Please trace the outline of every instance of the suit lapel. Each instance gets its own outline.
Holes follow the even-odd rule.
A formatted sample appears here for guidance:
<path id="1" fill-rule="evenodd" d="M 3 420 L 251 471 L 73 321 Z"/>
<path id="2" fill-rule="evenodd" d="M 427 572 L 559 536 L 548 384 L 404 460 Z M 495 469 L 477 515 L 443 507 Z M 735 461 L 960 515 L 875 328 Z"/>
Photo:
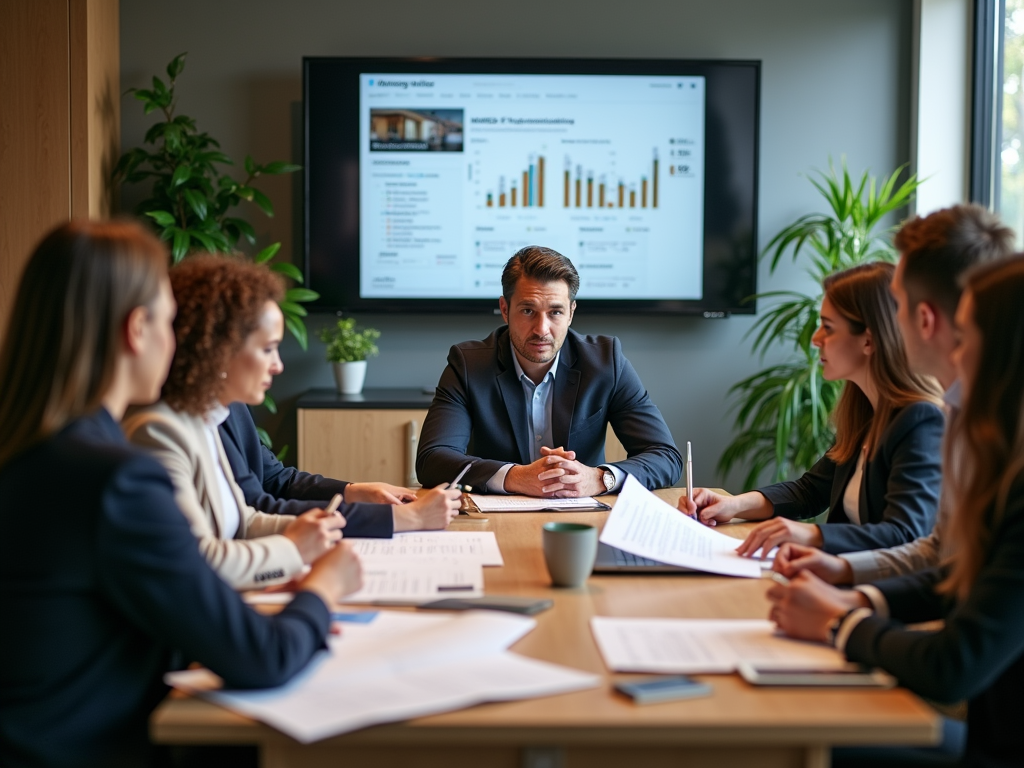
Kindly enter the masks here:
<path id="1" fill-rule="evenodd" d="M 832 488 L 830 510 L 828 518 L 828 522 L 844 521 L 848 520 L 843 503 L 845 491 L 856 469 L 858 454 L 853 460 L 837 466 Z"/>
<path id="2" fill-rule="evenodd" d="M 552 404 L 552 438 L 555 444 L 553 447 L 563 447 L 567 450 L 572 450 L 569 445 L 569 434 L 577 398 L 581 373 L 575 368 L 576 362 L 575 349 L 570 332 L 562 348 L 554 381 L 554 390 Z"/>
<path id="3" fill-rule="evenodd" d="M 531 463 L 528 443 L 527 426 L 527 416 L 522 384 L 518 379 L 511 357 L 512 353 L 509 337 L 507 333 L 500 335 L 497 341 L 497 353 L 499 372 L 496 380 L 509 417 L 520 458 L 520 463 L 524 465 Z"/>

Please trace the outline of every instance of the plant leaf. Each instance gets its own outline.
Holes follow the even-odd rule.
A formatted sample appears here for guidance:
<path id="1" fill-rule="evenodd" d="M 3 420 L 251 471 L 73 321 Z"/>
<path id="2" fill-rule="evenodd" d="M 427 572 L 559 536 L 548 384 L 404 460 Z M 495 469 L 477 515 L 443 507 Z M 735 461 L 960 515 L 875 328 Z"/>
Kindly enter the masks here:
<path id="1" fill-rule="evenodd" d="M 163 227 L 173 226 L 175 223 L 175 219 L 173 215 L 166 211 L 160 210 L 156 210 L 152 211 L 146 211 L 144 215 L 151 217 L 157 224 Z"/>
<path id="2" fill-rule="evenodd" d="M 252 199 L 264 212 L 269 217 L 273 217 L 274 213 L 272 204 L 267 196 L 259 190 L 252 188 Z"/>
<path id="3" fill-rule="evenodd" d="M 274 398 L 266 391 L 264 398 L 263 404 L 271 414 L 277 414 L 278 411 L 276 402 Z"/>
<path id="4" fill-rule="evenodd" d="M 262 264 L 267 262 L 274 258 L 280 249 L 282 245 L 279 241 L 270 245 L 263 249 L 254 257 L 254 261 L 258 264 Z"/>
<path id="5" fill-rule="evenodd" d="M 207 200 L 203 194 L 195 190 L 189 189 L 184 189 L 183 195 L 198 218 L 201 220 L 205 219 L 207 215 Z"/>
<path id="6" fill-rule="evenodd" d="M 303 274 L 296 266 L 288 262 L 278 262 L 270 265 L 270 270 L 284 275 L 300 283 L 303 281 Z"/>
<path id="7" fill-rule="evenodd" d="M 191 167 L 187 164 L 184 163 L 177 166 L 174 171 L 170 183 L 171 188 L 179 186 L 183 183 L 188 180 L 191 174 Z"/>
<path id="8" fill-rule="evenodd" d="M 298 318 L 289 315 L 285 315 L 284 319 L 286 326 L 298 342 L 303 351 L 307 350 L 308 346 L 308 338 L 306 326 L 302 320 Z"/>
<path id="9" fill-rule="evenodd" d="M 314 301 L 319 299 L 320 295 L 315 291 L 301 287 L 294 287 L 286 291 L 285 295 L 285 299 L 290 302 L 303 303 Z"/>
<path id="10" fill-rule="evenodd" d="M 308 311 L 299 304 L 283 300 L 278 303 L 283 313 L 297 317 L 304 317 L 308 315 Z"/>
<path id="11" fill-rule="evenodd" d="M 270 437 L 266 430 L 260 427 L 257 427 L 256 430 L 259 437 L 260 441 L 263 445 L 269 449 L 272 449 L 273 445 Z"/>
<path id="12" fill-rule="evenodd" d="M 184 68 L 187 52 L 183 52 L 175 57 L 167 66 L 166 71 L 169 78 L 173 81 L 180 75 Z"/>
<path id="13" fill-rule="evenodd" d="M 261 173 L 269 175 L 276 175 L 296 172 L 302 170 L 302 166 L 289 163 L 282 161 L 274 161 L 266 165 L 261 168 Z"/>

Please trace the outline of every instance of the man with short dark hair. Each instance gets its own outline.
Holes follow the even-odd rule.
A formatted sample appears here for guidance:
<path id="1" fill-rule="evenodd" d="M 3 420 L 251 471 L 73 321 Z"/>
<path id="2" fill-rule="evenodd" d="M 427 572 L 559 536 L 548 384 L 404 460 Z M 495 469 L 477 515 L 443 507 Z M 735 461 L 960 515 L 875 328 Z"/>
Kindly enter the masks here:
<path id="1" fill-rule="evenodd" d="M 582 335 L 570 330 L 580 278 L 571 262 L 555 250 L 531 245 L 517 252 L 504 267 L 499 308 L 506 324 L 483 340 L 453 345 L 422 430 L 416 469 L 424 487 L 451 481 L 468 461 L 473 463 L 463 482 L 485 492 L 564 497 L 590 496 L 617 491 L 628 473 L 650 489 L 674 485 L 682 469 L 681 456 L 664 421 L 614 337 Z M 629 456 L 622 462 L 606 463 L 603 451 L 609 422 Z"/>

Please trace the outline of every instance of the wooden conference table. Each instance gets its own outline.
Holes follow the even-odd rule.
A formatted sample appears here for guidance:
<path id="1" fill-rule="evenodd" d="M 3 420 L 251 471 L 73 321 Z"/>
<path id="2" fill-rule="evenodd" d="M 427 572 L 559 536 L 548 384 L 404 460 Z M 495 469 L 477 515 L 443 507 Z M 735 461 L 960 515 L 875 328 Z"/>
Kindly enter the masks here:
<path id="1" fill-rule="evenodd" d="M 751 687 L 735 674 L 699 676 L 714 687 L 711 697 L 638 707 L 612 691 L 611 684 L 621 676 L 607 672 L 588 625 L 591 616 L 706 618 L 764 618 L 768 581 L 688 574 L 657 576 L 593 576 L 582 589 L 552 589 L 540 549 L 542 523 L 552 519 L 603 525 L 608 512 L 513 514 L 459 517 L 452 530 L 494 530 L 506 563 L 503 568 L 485 568 L 486 593 L 553 598 L 555 607 L 536 616 L 537 627 L 511 648 L 521 654 L 595 673 L 605 678 L 601 688 L 553 697 L 487 705 L 358 731 L 304 746 L 269 727 L 197 699 L 171 695 L 150 719 L 154 741 L 169 744 L 258 744 L 263 768 L 342 766 L 349 768 L 461 767 L 512 768 L 579 768 L 707 766 L 828 768 L 830 745 L 936 743 L 940 723 L 934 711 L 908 691 L 807 690 Z M 742 538 L 749 524 L 722 526 L 721 531 Z M 674 504 L 680 492 L 666 489 L 657 493 Z"/>

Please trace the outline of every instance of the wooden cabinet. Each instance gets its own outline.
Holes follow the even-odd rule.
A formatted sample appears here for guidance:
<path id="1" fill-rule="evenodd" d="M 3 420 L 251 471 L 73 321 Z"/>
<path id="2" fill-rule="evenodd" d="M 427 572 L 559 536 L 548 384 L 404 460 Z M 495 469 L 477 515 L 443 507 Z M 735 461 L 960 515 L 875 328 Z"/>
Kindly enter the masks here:
<path id="1" fill-rule="evenodd" d="M 298 466 L 300 470 L 351 481 L 381 481 L 403 486 L 419 486 L 414 470 L 419 434 L 433 395 L 417 389 L 385 389 L 367 390 L 359 395 L 340 395 L 331 389 L 307 391 L 298 401 Z M 609 426 L 606 447 L 606 460 L 615 461 L 626 458 L 625 452 Z"/>

